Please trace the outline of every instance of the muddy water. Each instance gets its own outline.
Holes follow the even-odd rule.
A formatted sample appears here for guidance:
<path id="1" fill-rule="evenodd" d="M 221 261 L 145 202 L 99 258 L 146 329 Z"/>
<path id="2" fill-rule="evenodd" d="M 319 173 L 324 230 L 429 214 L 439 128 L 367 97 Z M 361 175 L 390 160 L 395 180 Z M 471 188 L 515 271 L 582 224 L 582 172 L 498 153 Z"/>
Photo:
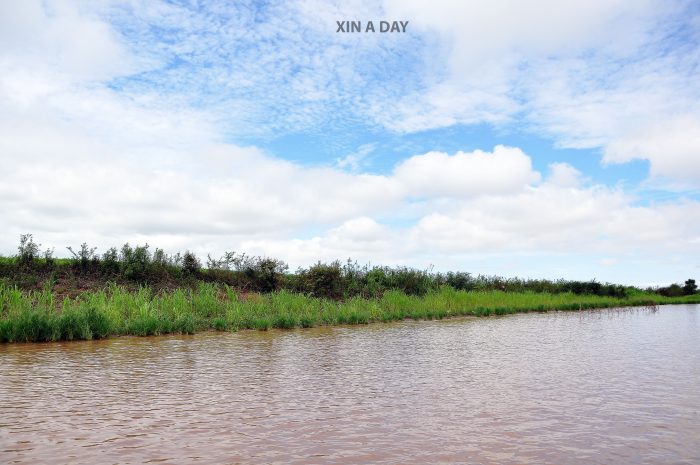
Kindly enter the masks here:
<path id="1" fill-rule="evenodd" d="M 419 464 L 434 463 L 700 464 L 700 306 L 677 306 L 658 309 L 517 315 L 506 317 L 303 330 L 149 338 L 123 338 L 93 342 L 0 346 L 0 463 L 265 463 L 376 463 Z"/>

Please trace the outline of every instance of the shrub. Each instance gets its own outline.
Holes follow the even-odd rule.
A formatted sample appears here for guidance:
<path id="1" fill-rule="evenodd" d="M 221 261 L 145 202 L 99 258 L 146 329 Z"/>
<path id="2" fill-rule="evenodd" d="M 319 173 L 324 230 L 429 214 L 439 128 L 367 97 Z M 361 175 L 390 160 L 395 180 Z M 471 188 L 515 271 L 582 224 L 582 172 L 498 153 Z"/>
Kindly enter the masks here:
<path id="1" fill-rule="evenodd" d="M 367 294 L 366 285 L 366 276 L 369 268 L 368 265 L 359 266 L 357 262 L 350 259 L 348 259 L 342 268 L 342 277 L 343 275 L 344 288 L 343 292 L 346 297 L 352 296 L 365 295 Z"/>
<path id="2" fill-rule="evenodd" d="M 156 248 L 153 254 L 152 259 L 152 264 L 158 267 L 163 268 L 169 264 L 169 259 L 167 255 L 162 249 Z"/>
<path id="3" fill-rule="evenodd" d="M 44 256 L 44 261 L 47 267 L 51 269 L 55 266 L 55 260 L 53 254 L 54 253 L 54 249 L 53 248 L 49 249 L 48 248 L 44 251 L 43 258 Z"/>
<path id="4" fill-rule="evenodd" d="M 338 299 L 343 296 L 344 290 L 342 271 L 340 264 L 337 260 L 329 264 L 319 262 L 306 270 L 302 269 L 298 270 L 299 280 L 298 284 L 302 291 L 306 292 L 316 297 Z"/>
<path id="5" fill-rule="evenodd" d="M 440 284 L 444 284 L 449 286 L 457 290 L 471 290 L 474 286 L 474 280 L 468 272 L 449 272 L 443 275 L 437 274 L 437 279 Z"/>
<path id="6" fill-rule="evenodd" d="M 253 289 L 259 292 L 270 292 L 278 289 L 282 281 L 282 277 L 288 268 L 287 264 L 280 260 L 270 258 L 256 257 L 246 257 L 245 261 L 242 265 L 242 270 Z"/>
<path id="7" fill-rule="evenodd" d="M 430 290 L 437 289 L 428 271 L 424 271 L 406 267 L 387 269 L 386 273 L 389 278 L 389 288 L 400 290 L 409 295 L 414 295 L 421 296 L 427 294 Z"/>
<path id="8" fill-rule="evenodd" d="M 201 267 L 201 263 L 194 253 L 190 252 L 191 251 L 186 251 L 182 258 L 182 267 L 185 272 L 193 275 L 198 273 Z"/>
<path id="9" fill-rule="evenodd" d="M 117 273 L 119 270 L 119 255 L 117 250 L 114 246 L 105 252 L 102 256 L 101 264 L 104 271 L 108 273 Z"/>
<path id="10" fill-rule="evenodd" d="M 33 264 L 35 259 L 39 257 L 40 244 L 34 243 L 32 234 L 24 234 L 20 236 L 20 243 L 18 247 L 17 263 L 21 266 L 26 267 L 31 267 Z"/>
<path id="11" fill-rule="evenodd" d="M 218 259 L 213 258 L 208 253 L 207 258 L 207 269 L 212 270 L 230 270 L 233 265 L 236 264 L 237 258 L 235 252 L 225 252 L 223 256 Z"/>
<path id="12" fill-rule="evenodd" d="M 148 251 L 149 245 L 137 246 L 133 248 L 127 243 L 122 247 L 120 256 L 121 264 L 121 271 L 125 278 L 139 282 L 145 282 L 148 276 L 148 272 L 150 260 L 150 252 Z"/>
<path id="13" fill-rule="evenodd" d="M 99 258 L 96 254 L 96 247 L 89 248 L 86 242 L 82 243 L 78 252 L 75 252 L 71 246 L 65 247 L 70 251 L 80 268 L 84 270 L 88 268 L 91 263 L 98 264 Z"/>
<path id="14" fill-rule="evenodd" d="M 679 297 L 685 294 L 682 287 L 677 284 L 673 284 L 669 286 L 664 288 L 660 288 L 658 292 L 662 295 L 668 297 Z"/>
<path id="15" fill-rule="evenodd" d="M 362 293 L 364 296 L 373 297 L 380 296 L 386 289 L 387 278 L 384 269 L 380 267 L 374 267 L 366 272 L 363 278 L 363 289 Z"/>

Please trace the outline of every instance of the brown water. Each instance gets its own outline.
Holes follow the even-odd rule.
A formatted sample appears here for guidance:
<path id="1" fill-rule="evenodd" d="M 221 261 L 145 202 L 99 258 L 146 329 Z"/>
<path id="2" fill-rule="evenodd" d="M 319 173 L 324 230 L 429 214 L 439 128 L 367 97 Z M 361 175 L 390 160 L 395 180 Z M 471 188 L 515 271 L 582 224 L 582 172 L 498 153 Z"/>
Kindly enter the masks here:
<path id="1" fill-rule="evenodd" d="M 506 317 L 299 330 L 150 338 L 123 338 L 93 342 L 0 346 L 0 463 L 265 463 L 383 463 L 406 464 L 466 463 L 531 464 L 700 464 L 700 306 L 677 306 L 658 309 L 517 315 Z"/>

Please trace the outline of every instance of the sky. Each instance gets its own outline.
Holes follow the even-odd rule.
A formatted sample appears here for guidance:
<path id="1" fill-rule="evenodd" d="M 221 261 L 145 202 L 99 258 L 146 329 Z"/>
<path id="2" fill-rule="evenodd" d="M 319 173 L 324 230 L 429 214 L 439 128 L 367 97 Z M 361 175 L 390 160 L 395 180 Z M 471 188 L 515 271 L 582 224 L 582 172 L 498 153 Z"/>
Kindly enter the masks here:
<path id="1" fill-rule="evenodd" d="M 293 1 L 109 1 L 13 0 L 0 3 L 0 255 L 16 254 L 20 234 L 28 233 L 59 257 L 85 241 L 99 252 L 126 242 L 163 248 L 168 252 L 191 250 L 203 258 L 233 251 L 284 259 L 294 269 L 321 261 L 353 259 L 365 263 L 513 277 L 584 279 L 640 285 L 661 285 L 700 277 L 700 7 L 699 1 L 651 0 Z M 408 21 L 405 32 L 337 33 L 337 21 Z"/>

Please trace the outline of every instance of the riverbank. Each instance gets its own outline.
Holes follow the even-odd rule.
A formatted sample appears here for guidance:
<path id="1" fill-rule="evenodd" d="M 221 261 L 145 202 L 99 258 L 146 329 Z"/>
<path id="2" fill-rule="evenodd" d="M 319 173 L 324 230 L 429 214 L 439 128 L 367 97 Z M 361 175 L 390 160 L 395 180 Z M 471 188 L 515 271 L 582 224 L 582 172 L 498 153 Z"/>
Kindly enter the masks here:
<path id="1" fill-rule="evenodd" d="M 690 303 L 700 303 L 700 294 L 671 298 L 652 293 L 641 292 L 622 298 L 566 293 L 505 292 L 499 291 L 462 291 L 446 286 L 422 296 L 408 295 L 400 291 L 388 291 L 378 298 L 355 297 L 341 301 L 315 297 L 283 290 L 269 293 L 241 293 L 226 285 L 202 283 L 195 289 L 179 289 L 156 293 L 146 286 L 135 291 L 116 286 L 109 286 L 102 290 L 85 292 L 73 298 L 58 296 L 48 288 L 40 291 L 26 291 L 0 284 L 0 342 L 31 342 L 94 339 L 123 335 L 143 336 L 176 333 L 190 334 L 205 330 L 235 331 L 243 329 L 266 330 L 272 328 L 287 329 L 331 325 L 396 321 L 408 318 L 420 320 L 440 319 L 456 316 L 485 316 L 534 311 L 570 310 Z"/>

